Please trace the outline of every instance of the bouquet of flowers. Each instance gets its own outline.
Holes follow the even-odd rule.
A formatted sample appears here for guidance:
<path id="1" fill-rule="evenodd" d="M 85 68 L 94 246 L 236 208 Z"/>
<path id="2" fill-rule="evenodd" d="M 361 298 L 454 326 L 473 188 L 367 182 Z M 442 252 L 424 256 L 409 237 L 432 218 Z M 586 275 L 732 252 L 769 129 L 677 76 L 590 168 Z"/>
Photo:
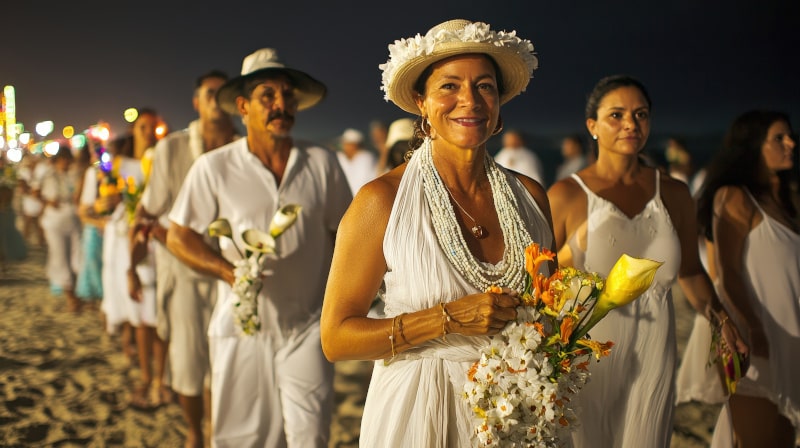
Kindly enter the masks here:
<path id="1" fill-rule="evenodd" d="M 728 394 L 731 395 L 735 393 L 737 384 L 741 378 L 743 373 L 747 370 L 747 362 L 743 355 L 729 348 L 722 338 L 721 332 L 724 321 L 718 323 L 715 327 L 712 322 L 711 335 L 712 333 L 711 350 L 709 361 L 709 365 L 719 362 L 722 368 L 722 373 Z"/>
<path id="2" fill-rule="evenodd" d="M 137 183 L 136 179 L 132 176 L 127 177 L 119 188 L 122 194 L 122 198 L 129 222 L 133 223 L 135 216 L 136 209 L 146 186 L 152 167 L 152 149 L 148 149 L 144 154 L 140 162 L 143 176 L 143 180 L 141 184 Z"/>
<path id="3" fill-rule="evenodd" d="M 613 341 L 600 342 L 590 339 L 587 332 L 613 309 L 630 303 L 649 287 L 661 262 L 633 258 L 625 254 L 618 260 L 605 280 L 595 273 L 590 273 L 564 266 L 548 277 L 538 272 L 542 263 L 553 260 L 556 255 L 534 243 L 526 249 L 526 288 L 520 295 L 522 302 L 516 320 L 510 322 L 481 353 L 481 358 L 470 368 L 463 396 L 474 412 L 476 434 L 482 446 L 530 446 L 557 447 L 564 430 L 576 422 L 575 412 L 568 404 L 589 379 L 588 365 L 592 355 L 598 360 L 610 353 Z M 500 292 L 500 287 L 492 286 L 489 292 Z"/>
<path id="4" fill-rule="evenodd" d="M 121 195 L 129 222 L 133 223 L 136 209 L 146 186 L 152 167 L 152 149 L 146 151 L 141 160 L 141 166 L 143 177 L 143 181 L 139 184 L 134 176 L 123 177 L 120 172 L 120 158 L 114 158 L 109 161 L 106 157 L 102 157 L 100 161 L 96 162 L 98 169 L 99 182 L 98 187 L 98 193 L 100 197 L 105 197 Z M 95 210 L 100 214 L 109 214 L 114 210 Z"/>
<path id="5" fill-rule="evenodd" d="M 235 270 L 235 277 L 233 289 L 237 299 L 233 304 L 234 317 L 237 325 L 244 335 L 253 335 L 261 329 L 261 320 L 258 314 L 258 295 L 263 285 L 262 276 L 263 264 L 268 256 L 277 256 L 276 239 L 295 223 L 302 206 L 290 204 L 280 208 L 273 217 L 268 233 L 257 229 L 249 229 L 244 231 L 241 236 L 245 249 L 244 254 L 239 248 L 232 235 L 232 231 L 229 221 L 224 218 L 217 219 L 209 225 L 208 232 L 211 237 L 227 237 L 232 241 L 241 258 L 234 262 Z"/>

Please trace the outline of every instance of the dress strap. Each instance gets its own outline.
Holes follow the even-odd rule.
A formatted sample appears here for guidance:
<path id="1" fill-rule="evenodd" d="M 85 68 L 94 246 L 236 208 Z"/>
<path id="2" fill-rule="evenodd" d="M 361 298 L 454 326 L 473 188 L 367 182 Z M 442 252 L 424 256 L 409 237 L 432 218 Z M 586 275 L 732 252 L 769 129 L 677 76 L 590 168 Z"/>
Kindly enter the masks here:
<path id="1" fill-rule="evenodd" d="M 762 208 L 761 207 L 759 203 L 752 194 L 747 187 L 743 187 L 743 189 L 754 204 L 762 216 L 766 216 L 766 214 Z"/>
<path id="2" fill-rule="evenodd" d="M 571 176 L 578 184 L 584 191 L 587 195 L 588 196 L 592 194 L 594 194 L 593 193 L 578 175 L 577 173 L 572 173 Z"/>
<path id="3" fill-rule="evenodd" d="M 660 178 L 661 172 L 659 169 L 655 169 L 655 174 L 656 172 L 655 179 L 655 196 L 656 198 L 660 198 Z"/>

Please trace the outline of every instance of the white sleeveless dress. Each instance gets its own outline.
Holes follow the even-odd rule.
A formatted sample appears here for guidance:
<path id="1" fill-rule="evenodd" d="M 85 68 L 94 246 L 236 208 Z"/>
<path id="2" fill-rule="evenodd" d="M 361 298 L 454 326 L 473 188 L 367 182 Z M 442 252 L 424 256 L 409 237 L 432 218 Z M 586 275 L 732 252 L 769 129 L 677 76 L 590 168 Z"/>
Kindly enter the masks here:
<path id="1" fill-rule="evenodd" d="M 766 214 L 748 190 L 748 195 L 762 216 L 762 220 L 748 235 L 744 245 L 745 281 L 750 291 L 751 303 L 763 324 L 769 348 L 769 358 L 751 357 L 749 369 L 737 385 L 737 394 L 767 398 L 778 406 L 779 411 L 790 420 L 795 428 L 796 438 L 800 442 L 800 235 Z M 713 447 L 731 446 L 717 442 L 717 437 L 731 438 L 730 416 L 727 409 L 721 415 L 716 425 Z"/>
<path id="2" fill-rule="evenodd" d="M 574 234 L 567 243 L 572 250 L 575 268 L 607 275 L 616 261 L 623 254 L 665 262 L 656 273 L 653 284 L 644 294 L 628 305 L 612 311 L 589 332 L 594 340 L 615 342 L 610 355 L 590 365 L 591 379 L 577 397 L 580 425 L 573 433 L 574 447 L 633 448 L 665 448 L 670 446 L 674 400 L 674 379 L 676 360 L 675 318 L 671 290 L 679 269 L 681 257 L 679 239 L 660 195 L 660 176 L 657 170 L 655 193 L 641 212 L 630 218 L 614 204 L 597 195 L 587 187 L 577 174 L 571 175 L 587 194 L 588 232 L 584 247 Z"/>
<path id="3" fill-rule="evenodd" d="M 421 448 L 469 447 L 478 444 L 473 437 L 472 411 L 462 396 L 468 370 L 479 357 L 478 350 L 489 342 L 488 337 L 468 337 L 452 334 L 446 340 L 436 339 L 397 355 L 387 367 L 382 360 L 376 360 L 364 408 L 359 441 L 362 447 Z M 456 271 L 440 248 L 424 194 L 419 157 L 414 156 L 409 162 L 400 184 L 385 234 L 383 248 L 388 270 L 385 276 L 385 313 L 387 317 L 437 306 L 441 302 L 453 301 L 465 295 L 479 292 Z M 545 247 L 551 247 L 553 238 L 542 212 L 525 188 L 508 170 L 502 169 L 517 200 L 520 215 L 532 239 Z"/>

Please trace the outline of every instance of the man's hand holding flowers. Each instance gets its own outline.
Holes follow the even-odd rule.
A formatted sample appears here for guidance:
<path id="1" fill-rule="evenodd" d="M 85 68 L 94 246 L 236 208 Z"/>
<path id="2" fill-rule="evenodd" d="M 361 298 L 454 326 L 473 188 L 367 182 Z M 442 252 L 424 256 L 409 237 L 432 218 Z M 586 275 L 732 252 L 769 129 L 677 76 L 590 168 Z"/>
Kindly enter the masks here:
<path id="1" fill-rule="evenodd" d="M 232 288 L 237 297 L 233 304 L 236 323 L 244 335 L 253 335 L 261 329 L 261 320 L 258 314 L 258 296 L 263 285 L 263 266 L 267 257 L 278 257 L 275 240 L 295 223 L 301 207 L 295 204 L 290 204 L 280 208 L 275 214 L 270 224 L 269 232 L 265 232 L 258 229 L 249 229 L 244 231 L 241 236 L 245 249 L 243 253 L 233 237 L 232 229 L 228 220 L 224 218 L 217 219 L 209 225 L 208 232 L 211 237 L 225 237 L 231 240 L 241 258 L 233 262 L 234 266 Z"/>

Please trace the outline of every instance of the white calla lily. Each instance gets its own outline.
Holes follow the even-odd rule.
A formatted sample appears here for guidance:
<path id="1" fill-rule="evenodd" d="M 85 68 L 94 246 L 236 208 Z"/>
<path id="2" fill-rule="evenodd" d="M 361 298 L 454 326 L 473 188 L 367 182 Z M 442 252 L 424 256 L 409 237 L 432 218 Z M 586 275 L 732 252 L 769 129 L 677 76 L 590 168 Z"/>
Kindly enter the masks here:
<path id="1" fill-rule="evenodd" d="M 275 239 L 269 234 L 257 229 L 249 229 L 242 232 L 242 237 L 246 250 L 251 253 L 268 254 L 273 254 L 276 252 L 275 243 Z"/>
<path id="2" fill-rule="evenodd" d="M 272 237 L 276 238 L 282 234 L 283 232 L 294 224 L 302 208 L 300 205 L 294 204 L 288 204 L 280 208 L 273 217 L 270 226 L 269 232 Z"/>

